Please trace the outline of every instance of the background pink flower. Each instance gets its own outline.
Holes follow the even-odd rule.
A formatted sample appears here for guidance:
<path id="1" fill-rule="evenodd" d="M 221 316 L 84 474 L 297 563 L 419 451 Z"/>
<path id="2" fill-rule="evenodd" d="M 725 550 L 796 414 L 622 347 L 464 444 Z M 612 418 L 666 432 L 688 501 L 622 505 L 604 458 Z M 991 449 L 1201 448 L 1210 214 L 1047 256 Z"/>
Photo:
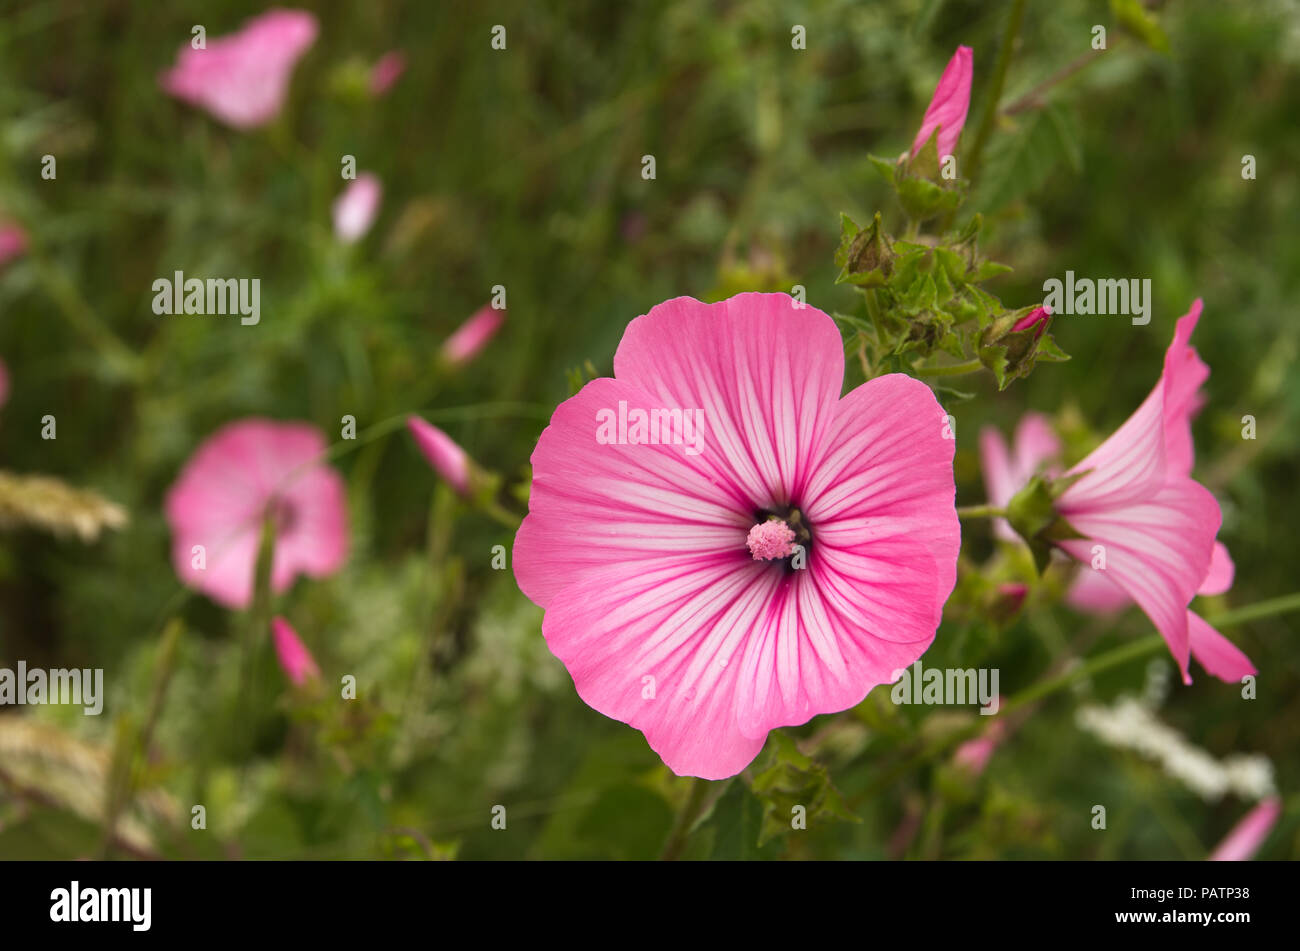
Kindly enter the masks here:
<path id="1" fill-rule="evenodd" d="M 378 177 L 371 173 L 362 173 L 348 184 L 335 201 L 332 210 L 335 236 L 344 244 L 352 244 L 365 235 L 371 227 L 378 213 L 382 197 L 382 186 Z"/>
<path id="2" fill-rule="evenodd" d="M 997 508 L 1005 508 L 1015 494 L 1041 469 L 1054 476 L 1060 469 L 1046 464 L 1060 456 L 1061 445 L 1047 418 L 1040 413 L 1028 412 L 1017 423 L 1010 454 L 1000 433 L 994 427 L 985 427 L 980 431 L 979 446 L 982 473 L 989 504 Z M 1004 518 L 994 519 L 994 532 L 1000 538 L 1015 542 L 1019 537 Z"/>
<path id="3" fill-rule="evenodd" d="M 318 30 L 317 18 L 308 11 L 273 9 L 247 21 L 241 30 L 228 36 L 207 38 L 205 49 L 194 49 L 187 41 L 180 49 L 175 66 L 159 78 L 164 91 L 190 104 L 202 107 L 224 123 L 238 129 L 247 129 L 265 124 L 277 116 L 283 105 L 294 66 L 315 40 Z"/>
<path id="4" fill-rule="evenodd" d="M 272 620 L 272 633 L 278 661 L 282 670 L 295 686 L 300 686 L 309 680 L 319 676 L 320 672 L 316 662 L 291 625 L 284 618 L 277 616 Z"/>
<path id="5" fill-rule="evenodd" d="M 917 155 L 938 127 L 937 147 L 940 160 L 947 155 L 954 154 L 968 111 L 973 75 L 973 53 L 971 47 L 959 46 L 947 65 L 924 116 L 922 124 L 915 138 L 911 151 L 913 158 Z"/>
<path id="6" fill-rule="evenodd" d="M 264 517 L 274 518 L 276 537 L 271 577 L 274 592 L 285 591 L 299 573 L 321 578 L 340 569 L 347 552 L 347 525 L 343 482 L 336 472 L 319 460 L 327 445 L 321 432 L 311 425 L 254 418 L 227 424 L 198 447 L 167 494 L 165 509 L 172 532 L 173 564 L 181 580 L 229 608 L 244 608 L 251 602 L 255 568 Z M 193 547 L 204 545 L 206 568 L 196 568 Z"/>
<path id="7" fill-rule="evenodd" d="M 596 379 L 558 407 L 534 452 L 530 509 L 514 545 L 516 579 L 524 593 L 546 610 L 542 633 L 589 706 L 640 729 L 673 772 L 713 779 L 734 775 L 754 759 L 771 729 L 853 706 L 928 648 L 954 581 L 960 533 L 954 506 L 953 441 L 942 437 L 944 413 L 926 385 L 898 374 L 875 378 L 840 399 L 844 365 L 842 338 L 830 317 L 783 294 L 748 294 L 710 305 L 683 297 L 660 304 L 628 326 L 614 360 L 615 378 Z M 597 417 L 622 402 L 632 408 L 698 410 L 705 426 L 701 451 L 683 443 L 603 444 L 596 440 Z M 756 560 L 747 542 L 751 529 L 774 515 L 792 526 L 806 554 L 806 568 L 795 567 L 794 559 Z"/>

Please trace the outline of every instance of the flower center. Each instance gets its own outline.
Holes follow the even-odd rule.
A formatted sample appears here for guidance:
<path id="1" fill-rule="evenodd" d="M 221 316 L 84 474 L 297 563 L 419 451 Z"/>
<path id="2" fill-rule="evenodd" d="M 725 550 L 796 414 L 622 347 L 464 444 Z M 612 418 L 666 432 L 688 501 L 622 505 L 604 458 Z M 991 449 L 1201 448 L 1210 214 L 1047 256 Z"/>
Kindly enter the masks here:
<path id="1" fill-rule="evenodd" d="M 272 521 L 277 537 L 283 536 L 294 529 L 297 521 L 297 510 L 291 501 L 277 495 L 268 504 L 267 512 Z"/>
<path id="2" fill-rule="evenodd" d="M 805 567 L 807 554 L 811 547 L 812 535 L 810 527 L 797 506 L 776 511 L 764 509 L 755 512 L 756 522 L 749 531 L 746 542 L 748 549 L 755 561 L 767 561 L 784 560 L 788 568 L 796 567 L 793 563 L 801 550 L 804 558 L 798 567 Z"/>

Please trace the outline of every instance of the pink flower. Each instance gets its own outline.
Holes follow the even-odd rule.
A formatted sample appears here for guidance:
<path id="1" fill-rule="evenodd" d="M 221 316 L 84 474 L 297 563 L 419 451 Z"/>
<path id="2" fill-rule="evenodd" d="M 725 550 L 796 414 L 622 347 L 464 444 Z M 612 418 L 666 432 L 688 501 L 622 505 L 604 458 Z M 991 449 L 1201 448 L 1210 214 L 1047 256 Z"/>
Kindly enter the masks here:
<path id="1" fill-rule="evenodd" d="M 1061 445 L 1047 418 L 1041 414 L 1031 412 L 1024 415 L 1017 425 L 1010 456 L 1005 441 L 995 428 L 986 427 L 980 431 L 979 446 L 982 472 L 989 504 L 1003 510 L 1014 495 L 1028 483 L 1030 479 L 1061 453 Z M 1019 537 L 1004 518 L 994 519 L 994 532 L 998 537 L 1008 541 L 1017 541 Z M 1047 474 L 1055 474 L 1055 467 L 1050 467 Z"/>
<path id="2" fill-rule="evenodd" d="M 841 335 L 830 317 L 783 294 L 744 293 L 713 305 L 682 297 L 660 304 L 628 325 L 614 359 L 615 378 L 596 379 L 558 407 L 534 452 L 530 509 L 513 546 L 517 581 L 526 595 L 546 610 L 542 633 L 590 707 L 638 728 L 674 773 L 716 779 L 737 774 L 757 755 L 771 729 L 851 707 L 927 650 L 954 582 L 960 531 L 954 508 L 953 440 L 943 438 L 944 413 L 926 385 L 898 373 L 873 379 L 841 398 L 844 364 Z M 774 516 L 794 533 L 798 547 L 788 556 L 767 529 L 751 544 L 751 532 Z"/>
<path id="3" fill-rule="evenodd" d="M 967 770 L 973 776 L 978 776 L 983 772 L 996 749 L 1008 735 L 1007 720 L 999 719 L 989 726 L 982 735 L 962 743 L 955 752 L 953 758 L 954 764 Z M 1004 702 L 1004 698 L 998 697 L 999 709 Z"/>
<path id="4" fill-rule="evenodd" d="M 384 54 L 372 67 L 369 78 L 370 92 L 372 96 L 378 97 L 386 94 L 405 71 L 407 66 L 406 58 L 400 50 L 393 50 Z"/>
<path id="5" fill-rule="evenodd" d="M 443 360 L 456 367 L 468 362 L 479 354 L 500 328 L 506 317 L 505 309 L 498 310 L 489 305 L 484 305 L 459 327 L 444 343 L 441 350 Z"/>
<path id="6" fill-rule="evenodd" d="M 18 224 L 0 224 L 0 268 L 10 261 L 24 254 L 27 248 L 27 234 Z"/>
<path id="7" fill-rule="evenodd" d="M 924 116 L 923 121 L 912 146 L 911 156 L 915 157 L 938 128 L 937 149 L 939 158 L 953 154 L 968 113 L 973 74 L 973 55 L 970 47 L 959 46 L 946 67 Z"/>
<path id="8" fill-rule="evenodd" d="M 180 580 L 229 608 L 244 608 L 251 602 L 263 521 L 270 516 L 276 529 L 271 581 L 275 593 L 285 591 L 299 573 L 321 578 L 338 570 L 347 554 L 347 529 L 343 482 L 336 472 L 320 460 L 326 446 L 322 433 L 311 425 L 254 418 L 227 424 L 206 440 L 188 461 L 166 497 L 166 514 L 173 533 L 173 563 Z"/>
<path id="9" fill-rule="evenodd" d="M 1245 861 L 1251 859 L 1266 839 L 1281 815 L 1282 803 L 1280 797 L 1270 797 L 1257 805 L 1233 828 L 1207 859 L 1211 861 Z"/>
<path id="10" fill-rule="evenodd" d="M 377 216 L 382 197 L 382 186 L 377 176 L 371 173 L 363 173 L 348 184 L 333 204 L 333 224 L 336 237 L 344 244 L 353 244 L 367 233 Z"/>
<path id="11" fill-rule="evenodd" d="M 237 129 L 248 129 L 266 124 L 278 115 L 285 99 L 292 70 L 298 60 L 314 42 L 318 29 L 316 17 L 308 11 L 273 9 L 247 21 L 238 33 L 207 40 L 206 49 L 195 49 L 188 43 L 181 46 L 175 67 L 160 77 L 160 84 L 166 92 L 188 103 L 205 108 L 216 118 Z"/>
<path id="12" fill-rule="evenodd" d="M 471 478 L 468 456 L 446 433 L 417 416 L 410 416 L 407 422 L 409 429 L 432 468 L 462 496 L 469 495 Z"/>
<path id="13" fill-rule="evenodd" d="M 10 389 L 10 378 L 6 364 L 0 359 L 0 408 L 7 403 Z"/>
<path id="14" fill-rule="evenodd" d="M 272 620 L 272 633 L 278 661 L 285 674 L 295 686 L 301 686 L 309 680 L 320 676 L 320 671 L 314 659 L 293 628 L 284 618 L 277 616 Z"/>
<path id="15" fill-rule="evenodd" d="M 1162 391 L 1164 467 L 1167 480 L 1180 484 L 1189 483 L 1194 457 L 1190 423 L 1205 401 L 1200 389 L 1210 372 L 1189 341 L 1203 307 L 1199 298 L 1177 325 L 1175 337 L 1166 354 L 1162 384 L 1156 388 Z M 1187 666 L 1187 653 L 1195 657 L 1210 674 L 1231 684 L 1258 672 L 1249 657 L 1192 610 L 1185 611 L 1186 653 L 1180 654 L 1171 641 L 1171 649 L 1178 660 L 1185 680 L 1190 682 Z M 1067 594 L 1067 602 L 1078 609 L 1103 615 L 1120 611 L 1134 600 L 1130 591 L 1111 571 L 1109 557 L 1106 571 L 1082 569 Z M 1212 540 L 1208 563 L 1193 594 L 1200 595 L 1221 595 L 1232 586 L 1234 567 L 1225 545 Z M 1177 636 L 1177 628 L 1160 628 L 1167 641 Z M 1139 604 L 1155 622 L 1156 618 L 1140 600 Z M 1218 507 L 1214 506 L 1216 533 Z M 1151 403 L 1154 391 L 1142 408 Z M 1087 460 L 1075 469 L 1083 468 Z"/>
<path id="16" fill-rule="evenodd" d="M 1208 371 L 1188 342 L 1202 309 L 1199 299 L 1177 325 L 1175 336 L 1167 352 L 1161 379 L 1140 407 L 1114 434 L 1066 475 L 1084 474 L 1057 499 L 1056 509 L 1084 539 L 1059 542 L 1061 548 L 1085 566 L 1104 553 L 1106 577 L 1120 587 L 1149 616 L 1168 645 L 1187 683 L 1192 638 L 1187 607 L 1208 576 L 1221 516 L 1217 500 L 1189 476 L 1191 461 L 1190 416 L 1198 398 L 1196 392 Z M 1224 641 L 1206 625 L 1193 636 L 1203 641 L 1207 631 Z"/>

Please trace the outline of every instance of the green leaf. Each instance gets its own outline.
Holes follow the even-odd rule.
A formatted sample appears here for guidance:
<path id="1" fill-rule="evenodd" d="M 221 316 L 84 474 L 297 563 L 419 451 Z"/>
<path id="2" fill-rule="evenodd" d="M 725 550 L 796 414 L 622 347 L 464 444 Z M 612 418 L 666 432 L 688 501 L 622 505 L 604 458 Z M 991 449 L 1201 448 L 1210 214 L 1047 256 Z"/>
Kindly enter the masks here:
<path id="1" fill-rule="evenodd" d="M 765 807 L 741 780 L 736 779 L 710 810 L 708 822 L 713 831 L 713 850 L 709 857 L 715 860 L 748 860 L 777 858 L 781 851 L 779 843 L 768 842 L 760 846 L 759 841 Z M 700 829 L 695 835 L 707 830 Z"/>
<path id="2" fill-rule="evenodd" d="M 760 845 L 794 830 L 794 822 L 801 813 L 807 825 L 826 820 L 857 822 L 862 821 L 849 808 L 842 795 L 833 785 L 825 768 L 799 752 L 793 740 L 781 731 L 775 731 L 769 736 L 768 751 L 769 765 L 754 778 L 753 791 L 763 805 L 764 809 L 759 841 Z"/>
<path id="3" fill-rule="evenodd" d="M 1011 133 L 1000 138 L 997 147 L 990 155 L 977 186 L 977 203 L 981 208 L 995 210 L 1000 209 L 1040 187 L 1063 158 L 1076 168 L 1081 165 L 1080 148 L 1068 117 L 1059 106 L 1050 105 L 1042 109 L 1019 117 Z"/>
<path id="4" fill-rule="evenodd" d="M 895 162 L 869 154 L 868 158 L 886 181 L 891 185 L 895 185 L 895 171 L 896 167 Z"/>

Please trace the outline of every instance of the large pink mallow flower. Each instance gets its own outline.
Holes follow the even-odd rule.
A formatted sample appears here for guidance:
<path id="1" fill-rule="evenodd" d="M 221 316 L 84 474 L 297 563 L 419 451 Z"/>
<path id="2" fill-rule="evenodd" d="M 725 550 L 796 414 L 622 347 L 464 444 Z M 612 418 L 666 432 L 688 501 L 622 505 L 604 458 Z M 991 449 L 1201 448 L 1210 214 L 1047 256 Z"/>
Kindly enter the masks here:
<path id="1" fill-rule="evenodd" d="M 1010 452 L 1000 433 L 991 426 L 984 427 L 979 434 L 979 448 L 982 473 L 989 504 L 1000 509 L 1005 509 L 1011 498 L 1041 470 L 1053 476 L 1058 470 L 1048 464 L 1060 456 L 1062 447 L 1047 418 L 1040 413 L 1028 412 L 1017 423 Z M 1004 518 L 994 519 L 993 529 L 996 536 L 1008 541 L 1016 541 L 1019 537 Z"/>
<path id="2" fill-rule="evenodd" d="M 166 496 L 165 511 L 172 530 L 173 567 L 183 582 L 230 608 L 244 608 L 251 602 L 264 521 L 270 517 L 276 530 L 270 582 L 275 593 L 286 590 L 298 574 L 324 578 L 340 568 L 348 550 L 344 484 L 338 473 L 321 461 L 326 445 L 323 434 L 312 425 L 251 418 L 228 424 L 207 439 L 190 458 Z"/>
<path id="3" fill-rule="evenodd" d="M 247 21 L 241 30 L 227 36 L 206 39 L 206 49 L 195 49 L 188 42 L 181 47 L 174 67 L 160 77 L 160 84 L 166 92 L 190 104 L 202 107 L 224 123 L 238 129 L 248 129 L 266 124 L 278 115 L 286 97 L 291 74 L 299 58 L 311 47 L 318 33 L 317 19 L 312 13 L 301 10 L 273 9 Z"/>
<path id="4" fill-rule="evenodd" d="M 530 510 L 513 545 L 516 578 L 523 592 L 545 610 L 542 633 L 589 706 L 640 730 L 673 772 L 716 780 L 737 774 L 758 754 L 770 730 L 850 707 L 918 658 L 931 644 L 954 579 L 961 532 L 954 507 L 953 440 L 943 438 L 945 414 L 926 385 L 898 373 L 871 380 L 841 398 L 844 364 L 841 335 L 828 315 L 782 294 L 744 293 L 714 305 L 677 297 L 629 323 L 614 359 L 615 377 L 594 380 L 556 409 L 534 452 Z"/>
<path id="5" fill-rule="evenodd" d="M 482 307 L 463 323 L 443 344 L 441 350 L 442 359 L 451 366 L 460 366 L 474 359 L 487 345 L 506 319 L 506 312 L 505 308 L 497 310 L 488 304 Z"/>
<path id="6" fill-rule="evenodd" d="M 1207 858 L 1208 861 L 1249 861 L 1263 844 L 1282 813 L 1282 800 L 1275 796 L 1262 801 L 1241 820 Z"/>
<path id="7" fill-rule="evenodd" d="M 959 46 L 944 70 L 911 148 L 911 156 L 916 157 L 937 128 L 938 132 L 936 143 L 939 158 L 953 154 L 968 113 L 973 74 L 973 53 L 971 47 Z"/>
<path id="8" fill-rule="evenodd" d="M 26 252 L 28 242 L 26 233 L 19 225 L 8 223 L 0 223 L 0 267 L 21 256 Z"/>
<path id="9" fill-rule="evenodd" d="M 1221 513 L 1213 494 L 1190 478 L 1193 457 L 1189 420 L 1202 401 L 1198 390 L 1210 372 L 1189 342 L 1202 308 L 1199 298 L 1178 322 L 1159 382 L 1132 416 L 1098 448 L 1065 475 L 1083 475 L 1058 498 L 1055 509 L 1084 538 L 1059 542 L 1060 547 L 1087 567 L 1095 557 L 1105 557 L 1105 576 L 1149 616 L 1169 647 L 1187 683 L 1189 658 L 1193 650 L 1210 671 L 1220 677 L 1230 643 L 1198 618 L 1189 622 L 1188 605 L 1210 577 Z"/>
<path id="10" fill-rule="evenodd" d="M 371 173 L 363 173 L 349 183 L 335 201 L 332 208 L 333 226 L 336 237 L 344 244 L 354 244 L 368 232 L 377 216 L 382 198 L 382 186 L 378 177 Z"/>
<path id="11" fill-rule="evenodd" d="M 295 686 L 300 686 L 320 675 L 320 670 L 313 657 L 292 626 L 282 617 L 276 616 L 272 622 L 272 634 L 278 662 L 282 670 Z"/>

